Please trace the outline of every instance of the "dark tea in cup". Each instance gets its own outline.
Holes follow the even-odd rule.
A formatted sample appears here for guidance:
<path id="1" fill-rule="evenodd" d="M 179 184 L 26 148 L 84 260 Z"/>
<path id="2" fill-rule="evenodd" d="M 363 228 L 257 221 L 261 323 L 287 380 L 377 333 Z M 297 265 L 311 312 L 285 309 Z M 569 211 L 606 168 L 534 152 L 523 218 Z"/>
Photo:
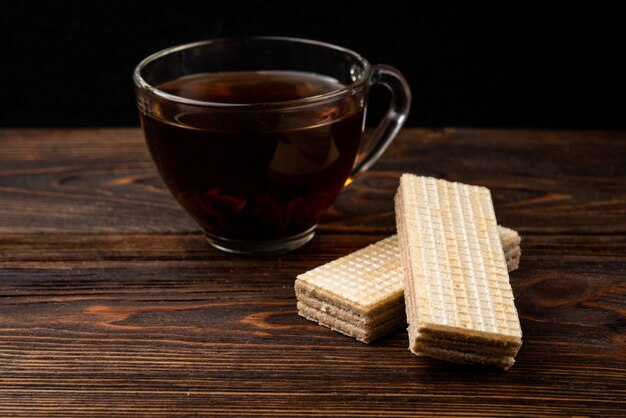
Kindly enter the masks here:
<path id="1" fill-rule="evenodd" d="M 143 114 L 142 123 L 149 148 L 163 179 L 180 204 L 187 210 L 207 233 L 243 240 L 276 240 L 311 230 L 339 193 L 352 169 L 360 143 L 363 120 L 363 107 L 351 100 L 334 109 L 333 118 L 314 126 L 304 126 L 291 130 L 272 129 L 247 131 L 239 125 L 241 121 L 222 120 L 219 116 L 204 112 L 170 115 L 159 112 L 160 118 Z M 310 73 L 271 71 L 255 72 L 208 73 L 182 77 L 156 86 L 162 91 L 182 97 L 210 102 L 251 104 L 289 101 L 327 93 L 343 87 L 335 80 Z"/>
<path id="2" fill-rule="evenodd" d="M 202 228 L 211 244 L 223 250 L 252 253 L 279 252 L 295 248 L 310 240 L 321 215 L 329 208 L 352 173 L 364 169 L 378 158 L 398 130 L 408 110 L 408 89 L 396 71 L 385 67 L 374 67 L 352 52 L 317 42 L 278 38 L 247 38 L 242 40 L 216 40 L 172 48 L 145 59 L 136 69 L 135 80 L 142 125 L 149 149 L 161 176 L 174 197 Z M 394 104 L 405 104 L 401 112 L 391 111 L 371 140 L 369 153 L 363 151 L 362 135 L 369 85 L 386 79 L 400 84 L 388 86 L 395 94 Z"/>

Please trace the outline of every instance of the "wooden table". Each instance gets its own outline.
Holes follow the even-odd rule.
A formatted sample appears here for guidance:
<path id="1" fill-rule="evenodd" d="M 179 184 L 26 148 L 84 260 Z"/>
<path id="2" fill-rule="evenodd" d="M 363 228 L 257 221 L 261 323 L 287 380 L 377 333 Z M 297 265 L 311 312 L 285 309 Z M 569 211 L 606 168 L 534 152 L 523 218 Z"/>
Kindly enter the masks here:
<path id="1" fill-rule="evenodd" d="M 626 416 L 626 132 L 583 132 L 495 130 L 405 130 L 373 170 L 362 176 L 343 193 L 320 225 L 317 237 L 303 248 L 287 255 L 262 258 L 227 255 L 209 247 L 196 226 L 171 198 L 158 177 L 138 129 L 93 129 L 85 130 L 0 130 L 0 416 L 109 416 L 122 413 L 160 417 L 200 415 L 401 416 L 463 415 L 480 416 Z M 412 172 L 491 187 L 499 222 L 520 231 L 523 238 L 522 267 L 511 275 L 525 341 L 514 366 L 508 373 L 489 368 L 462 366 L 414 356 L 407 349 L 407 334 L 403 328 L 368 346 L 300 318 L 296 313 L 293 285 L 295 275 L 394 233 L 393 196 L 401 172 Z"/>

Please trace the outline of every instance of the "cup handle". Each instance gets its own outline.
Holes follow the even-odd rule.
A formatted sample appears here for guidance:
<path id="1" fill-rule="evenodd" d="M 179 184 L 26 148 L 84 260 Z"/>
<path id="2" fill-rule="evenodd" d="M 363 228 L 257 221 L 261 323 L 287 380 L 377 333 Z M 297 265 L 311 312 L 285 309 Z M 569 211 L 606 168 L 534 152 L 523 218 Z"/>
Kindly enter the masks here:
<path id="1" fill-rule="evenodd" d="M 411 94 L 409 86 L 406 80 L 400 72 L 393 67 L 386 65 L 374 65 L 372 75 L 369 82 L 370 86 L 376 84 L 380 84 L 386 87 L 391 93 L 391 102 L 386 114 L 373 132 L 368 140 L 366 145 L 369 149 L 363 158 L 357 161 L 352 171 L 351 176 L 347 183 L 351 182 L 353 177 L 369 169 L 378 160 L 394 139 L 406 120 L 410 109 L 411 98 Z"/>

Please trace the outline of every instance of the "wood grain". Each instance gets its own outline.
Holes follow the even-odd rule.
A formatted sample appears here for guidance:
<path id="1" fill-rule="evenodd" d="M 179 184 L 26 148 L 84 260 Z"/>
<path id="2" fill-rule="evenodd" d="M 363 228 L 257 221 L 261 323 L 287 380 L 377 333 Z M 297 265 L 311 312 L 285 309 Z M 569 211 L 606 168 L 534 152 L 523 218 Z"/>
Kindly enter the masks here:
<path id="1" fill-rule="evenodd" d="M 321 223 L 316 239 L 293 253 L 270 257 L 238 257 L 210 249 L 196 227 L 163 188 L 137 129 L 101 130 L 0 130 L 0 416 L 215 416 L 626 416 L 626 133 L 486 130 L 405 130 L 376 167 L 345 190 Z M 302 319 L 296 314 L 293 281 L 297 274 L 387 236 L 394 231 L 392 198 L 400 173 L 407 171 L 485 185 L 493 190 L 499 222 L 522 231 L 522 267 L 510 276 L 525 336 L 515 367 L 505 373 L 495 369 L 461 366 L 414 356 L 407 350 L 406 330 L 399 330 L 368 346 Z"/>

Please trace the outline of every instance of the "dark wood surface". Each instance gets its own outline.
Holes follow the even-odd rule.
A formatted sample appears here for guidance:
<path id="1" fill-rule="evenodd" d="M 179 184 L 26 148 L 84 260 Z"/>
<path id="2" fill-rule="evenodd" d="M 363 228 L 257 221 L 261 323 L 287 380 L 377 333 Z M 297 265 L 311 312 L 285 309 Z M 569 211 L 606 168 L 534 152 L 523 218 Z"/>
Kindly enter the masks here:
<path id="1" fill-rule="evenodd" d="M 355 416 L 520 416 L 625 416 L 626 408 L 626 133 L 488 130 L 404 130 L 380 162 L 346 189 L 322 221 L 316 238 L 303 248 L 285 255 L 261 258 L 228 255 L 208 247 L 197 227 L 168 194 L 157 175 L 138 129 L 84 130 L 0 130 L 0 416 L 108 416 L 125 413 L 135 416 L 246 415 Z M 296 313 L 293 286 L 295 275 L 394 233 L 393 196 L 401 172 L 412 172 L 491 187 L 499 223 L 517 229 L 523 237 L 521 268 L 510 275 L 524 334 L 524 343 L 514 367 L 507 372 L 489 368 L 461 366 L 412 355 L 407 349 L 407 334 L 403 328 L 368 346 L 302 319 Z"/>

